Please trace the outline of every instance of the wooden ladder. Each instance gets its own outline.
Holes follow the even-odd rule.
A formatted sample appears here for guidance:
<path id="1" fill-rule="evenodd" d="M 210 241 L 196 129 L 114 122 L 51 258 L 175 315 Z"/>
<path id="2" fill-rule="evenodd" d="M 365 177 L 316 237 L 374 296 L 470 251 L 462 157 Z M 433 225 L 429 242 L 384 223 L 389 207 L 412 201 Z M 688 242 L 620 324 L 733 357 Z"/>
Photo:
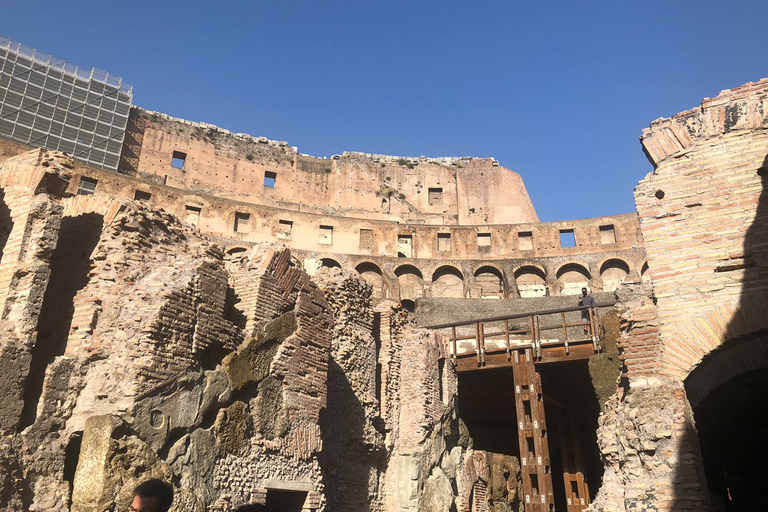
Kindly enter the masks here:
<path id="1" fill-rule="evenodd" d="M 554 503 L 548 441 L 540 376 L 535 370 L 531 348 L 512 350 L 513 375 L 515 390 L 515 401 L 517 418 L 523 488 L 523 499 L 526 512 L 554 512 Z"/>
<path id="2" fill-rule="evenodd" d="M 583 456 L 577 436 L 577 428 L 572 416 L 565 409 L 560 411 L 559 421 L 561 458 L 563 467 L 563 474 L 567 508 L 567 512 L 583 512 L 590 503 L 589 498 L 589 490 L 584 471 L 585 466 Z"/>

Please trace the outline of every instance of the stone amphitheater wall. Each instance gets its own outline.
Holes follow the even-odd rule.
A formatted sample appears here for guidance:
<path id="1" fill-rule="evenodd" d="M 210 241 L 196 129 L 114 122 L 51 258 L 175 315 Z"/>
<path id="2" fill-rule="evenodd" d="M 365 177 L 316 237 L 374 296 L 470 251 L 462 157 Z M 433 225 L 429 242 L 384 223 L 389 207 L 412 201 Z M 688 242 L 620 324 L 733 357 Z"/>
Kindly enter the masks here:
<path id="1" fill-rule="evenodd" d="M 318 214 L 245 203 L 217 197 L 194 194 L 172 187 L 147 183 L 131 177 L 77 165 L 68 192 L 87 202 L 81 195 L 93 186 L 93 201 L 108 202 L 120 199 L 137 200 L 162 209 L 196 226 L 204 233 L 215 238 L 228 252 L 244 251 L 255 243 L 266 240 L 283 244 L 305 260 L 306 269 L 337 266 L 359 271 L 374 288 L 374 296 L 381 299 L 414 300 L 419 297 L 498 298 L 576 295 L 584 285 L 595 291 L 612 291 L 625 280 L 639 281 L 645 273 L 645 259 L 636 216 L 632 214 L 557 222 L 504 225 L 458 226 L 407 225 L 391 222 Z M 573 232 L 576 246 L 561 247 L 560 232 Z M 77 215 L 83 212 L 72 206 L 65 214 Z M 399 257 L 405 249 L 409 251 L 408 258 Z"/>
<path id="2" fill-rule="evenodd" d="M 290 209 L 296 208 L 323 213 L 337 212 L 356 217 L 436 224 L 464 224 L 537 222 L 538 218 L 520 175 L 498 165 L 492 158 L 459 158 L 391 157 L 349 152 L 329 158 L 320 158 L 302 154 L 286 143 L 232 133 L 212 125 L 187 121 L 135 108 L 132 112 L 124 153 L 131 153 L 131 158 L 124 158 L 123 171 L 156 183 L 162 183 L 197 193 Z"/>

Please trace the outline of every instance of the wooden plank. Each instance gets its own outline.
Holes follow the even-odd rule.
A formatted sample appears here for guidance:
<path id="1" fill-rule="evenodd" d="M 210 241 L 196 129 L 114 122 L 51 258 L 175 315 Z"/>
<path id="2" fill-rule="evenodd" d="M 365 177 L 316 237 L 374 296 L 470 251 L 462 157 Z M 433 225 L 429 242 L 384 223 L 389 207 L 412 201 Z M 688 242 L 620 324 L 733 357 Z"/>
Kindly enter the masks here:
<path id="1" fill-rule="evenodd" d="M 481 363 L 484 364 L 485 362 L 485 343 L 484 326 L 483 322 L 478 322 L 478 333 L 479 337 L 480 349 Z"/>
<path id="2" fill-rule="evenodd" d="M 552 512 L 554 503 L 552 488 L 548 441 L 546 437 L 546 425 L 540 379 L 535 369 L 533 347 L 522 349 L 514 349 L 513 354 L 513 378 L 515 389 L 516 415 L 518 424 L 518 440 L 521 457 L 521 476 L 523 484 L 525 512 Z"/>
<path id="3" fill-rule="evenodd" d="M 509 360 L 511 359 L 510 346 L 510 339 L 509 324 L 508 320 L 504 320 L 504 325 L 505 343 L 505 347 L 507 355 L 507 359 Z"/>
<path id="4" fill-rule="evenodd" d="M 524 402 L 522 394 L 523 387 L 521 357 L 524 358 L 523 350 L 517 349 L 513 351 L 512 363 L 513 365 L 513 383 L 514 387 L 519 451 L 521 459 L 521 478 L 523 485 L 523 500 L 526 512 L 533 512 L 532 501 L 533 496 L 529 471 L 529 465 L 528 444 L 525 429 L 525 423 Z"/>
<path id="5" fill-rule="evenodd" d="M 506 350 L 502 349 L 487 350 L 485 354 L 485 364 L 478 366 L 475 355 L 471 353 L 459 354 L 456 359 L 457 369 L 458 372 L 507 367 L 512 367 L 513 365 L 507 357 Z M 551 347 L 544 346 L 542 350 L 542 357 L 536 364 L 546 364 L 578 360 L 585 360 L 590 358 L 594 354 L 591 344 L 569 345 L 569 349 L 570 353 L 566 355 L 565 348 L 561 346 Z M 519 349 L 513 348 L 512 352 Z"/>
<path id="6" fill-rule="evenodd" d="M 552 489 L 551 470 L 549 455 L 549 445 L 547 437 L 547 429 L 540 375 L 535 371 L 535 367 L 532 362 L 529 367 L 530 382 L 533 387 L 533 399 L 531 403 L 534 416 L 538 425 L 534 422 L 534 429 L 535 441 L 537 452 L 538 474 L 541 487 L 541 493 L 546 499 L 546 503 L 551 511 L 554 504 L 554 498 Z"/>
<path id="7" fill-rule="evenodd" d="M 543 316 L 565 312 L 579 311 L 585 309 L 583 305 L 573 307 L 539 311 L 502 316 L 477 319 L 443 324 L 420 326 L 422 327 L 432 329 L 440 329 L 455 326 L 463 326 L 472 325 L 479 321 L 488 323 L 505 320 L 505 319 L 509 320 L 523 318 L 534 315 L 539 316 Z M 612 307 L 617 303 L 613 302 L 598 304 L 591 307 L 595 309 L 601 308 Z"/>
<path id="8" fill-rule="evenodd" d="M 480 346 L 481 342 L 480 337 L 480 325 L 481 324 L 477 323 L 475 324 L 475 328 L 476 348 L 477 364 L 479 367 L 482 363 L 480 351 Z"/>

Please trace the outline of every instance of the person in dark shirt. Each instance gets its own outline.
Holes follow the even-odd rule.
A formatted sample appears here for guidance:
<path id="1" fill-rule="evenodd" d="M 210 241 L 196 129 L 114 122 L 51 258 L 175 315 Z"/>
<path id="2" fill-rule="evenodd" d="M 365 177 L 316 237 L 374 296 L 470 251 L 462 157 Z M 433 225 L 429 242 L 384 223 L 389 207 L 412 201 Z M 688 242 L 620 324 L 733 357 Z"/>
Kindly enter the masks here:
<path id="1" fill-rule="evenodd" d="M 586 287 L 581 289 L 583 296 L 579 297 L 578 304 L 580 306 L 594 306 L 595 304 L 594 298 L 589 294 Z M 582 321 L 590 324 L 589 326 L 584 326 L 584 334 L 586 335 L 590 334 L 591 329 L 590 316 L 588 308 L 581 311 L 581 315 Z"/>

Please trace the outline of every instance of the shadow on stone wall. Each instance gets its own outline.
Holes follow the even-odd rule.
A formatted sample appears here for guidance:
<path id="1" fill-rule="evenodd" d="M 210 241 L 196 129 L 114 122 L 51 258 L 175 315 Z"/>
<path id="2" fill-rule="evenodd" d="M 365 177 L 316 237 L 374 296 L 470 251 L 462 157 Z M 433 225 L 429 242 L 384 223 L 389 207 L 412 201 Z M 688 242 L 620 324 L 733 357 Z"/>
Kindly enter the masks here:
<path id="1" fill-rule="evenodd" d="M 53 362 L 55 358 L 64 354 L 74 313 L 74 298 L 77 292 L 88 284 L 91 267 L 91 255 L 99 241 L 103 228 L 103 216 L 98 214 L 91 213 L 73 217 L 66 217 L 62 219 L 58 242 L 51 259 L 51 273 L 45 293 L 37 326 L 37 340 L 33 348 L 29 374 L 24 389 L 24 407 L 22 411 L 19 431 L 34 423 L 47 367 Z"/>
<path id="2" fill-rule="evenodd" d="M 723 344 L 704 358 L 699 366 L 691 372 L 685 381 L 685 388 L 693 411 L 698 433 L 698 443 L 692 443 L 693 453 L 697 456 L 700 448 L 707 485 L 714 510 L 740 511 L 762 509 L 765 505 L 765 483 L 768 479 L 768 395 L 768 330 L 764 329 L 768 309 L 765 288 L 768 283 L 768 154 L 760 167 L 754 170 L 761 178 L 762 189 L 754 221 L 747 230 L 742 253 L 733 255 L 715 271 L 723 273 L 742 270 L 741 293 L 737 310 L 727 328 Z M 687 492 L 684 485 L 676 488 L 676 494 L 684 498 Z M 677 481 L 682 482 L 691 476 L 679 473 Z"/>
<path id="3" fill-rule="evenodd" d="M 4 191 L 0 189 L 0 262 L 1 264 L 4 249 L 13 227 L 13 223 L 10 210 L 4 200 L 5 195 Z"/>
<path id="4" fill-rule="evenodd" d="M 374 447 L 366 443 L 365 432 L 366 417 L 364 408 L 357 397 L 342 367 L 331 357 L 329 360 L 327 406 L 320 413 L 320 423 L 323 445 L 319 458 L 325 486 L 327 510 L 365 512 L 371 511 L 369 499 L 374 497 L 376 489 L 371 489 L 371 479 L 379 465 L 380 454 L 376 452 Z"/>

